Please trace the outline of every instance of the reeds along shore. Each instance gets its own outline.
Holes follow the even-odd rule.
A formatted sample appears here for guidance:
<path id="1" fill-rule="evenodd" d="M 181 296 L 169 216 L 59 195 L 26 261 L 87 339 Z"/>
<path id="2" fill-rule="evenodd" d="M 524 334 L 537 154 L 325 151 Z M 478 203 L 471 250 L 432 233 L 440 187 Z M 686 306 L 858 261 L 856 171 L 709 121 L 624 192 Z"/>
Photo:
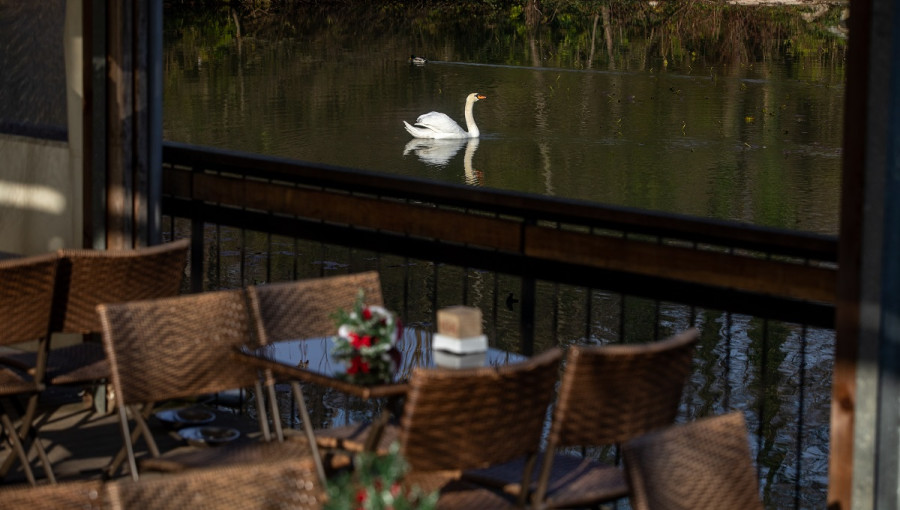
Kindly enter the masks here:
<path id="1" fill-rule="evenodd" d="M 623 0 L 602 2 L 575 0 L 503 0 L 481 1 L 422 0 L 415 2 L 390 1 L 373 3 L 356 0 L 237 0 L 224 7 L 220 0 L 199 0 L 188 3 L 166 3 L 164 20 L 169 34 L 178 37 L 201 25 L 203 37 L 213 37 L 219 41 L 230 39 L 297 37 L 313 40 L 379 40 L 390 36 L 412 46 L 415 53 L 430 41 L 447 40 L 447 27 L 454 27 L 453 41 L 490 37 L 486 53 L 510 56 L 510 49 L 538 45 L 559 60 L 541 64 L 577 68 L 618 68 L 623 60 L 646 62 L 665 59 L 670 69 L 675 66 L 696 67 L 694 60 L 703 58 L 707 64 L 740 64 L 756 60 L 761 55 L 772 58 L 781 56 L 844 60 L 846 49 L 846 24 L 849 13 L 847 1 L 829 2 L 794 0 L 726 0 L 711 3 L 687 0 L 634 2 Z M 523 64 L 530 64 L 530 59 L 522 57 Z M 404 59 L 410 51 L 403 49 Z"/>

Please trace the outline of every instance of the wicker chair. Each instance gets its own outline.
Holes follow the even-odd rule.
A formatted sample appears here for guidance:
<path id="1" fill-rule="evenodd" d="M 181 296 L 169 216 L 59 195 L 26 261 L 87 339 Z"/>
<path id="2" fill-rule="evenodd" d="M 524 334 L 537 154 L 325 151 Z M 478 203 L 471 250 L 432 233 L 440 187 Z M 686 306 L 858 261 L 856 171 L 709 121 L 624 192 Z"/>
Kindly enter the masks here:
<path id="1" fill-rule="evenodd" d="M 414 369 L 400 425 L 400 453 L 411 466 L 405 483 L 427 491 L 440 490 L 439 508 L 492 508 L 525 504 L 524 496 L 517 501 L 496 492 L 460 481 L 461 470 L 487 467 L 522 457 L 530 459 L 522 465 L 519 482 L 529 479 L 539 447 L 548 407 L 553 397 L 561 354 L 557 347 L 521 363 L 503 366 L 466 369 Z"/>
<path id="2" fill-rule="evenodd" d="M 653 432 L 625 443 L 622 448 L 625 467 L 632 490 L 630 498 L 634 510 L 715 510 L 722 509 L 745 510 L 761 510 L 763 506 L 759 498 L 758 483 L 748 446 L 747 431 L 743 415 L 739 411 L 700 420 L 683 425 L 674 426 Z"/>
<path id="3" fill-rule="evenodd" d="M 100 304 L 152 299 L 177 295 L 180 291 L 190 240 L 181 240 L 165 244 L 130 250 L 93 250 L 65 249 L 58 252 L 60 262 L 53 316 L 53 332 L 99 336 L 101 327 L 95 307 Z M 101 343 L 89 341 L 51 350 L 47 364 L 47 383 L 54 385 L 87 384 L 109 379 L 109 367 Z M 2 357 L 1 362 L 22 366 L 34 366 L 34 356 L 29 354 Z"/>
<path id="4" fill-rule="evenodd" d="M 367 304 L 383 306 L 380 278 L 376 271 L 360 273 L 248 287 L 251 310 L 254 317 L 259 341 L 261 345 L 299 338 L 313 338 L 333 335 L 336 328 L 331 316 L 338 308 L 351 309 L 361 289 L 364 293 Z M 324 480 L 325 475 L 318 449 L 317 442 L 308 413 L 302 389 L 297 381 L 290 382 L 308 441 L 313 449 L 320 477 Z M 266 379 L 271 403 L 275 402 L 273 373 L 266 373 Z M 280 421 L 274 418 L 275 432 L 280 439 L 283 434 Z M 323 439 L 323 447 L 334 447 L 336 438 Z M 273 418 L 279 416 L 273 408 Z"/>
<path id="5" fill-rule="evenodd" d="M 674 422 L 685 382 L 691 367 L 693 349 L 700 333 L 695 329 L 690 330 L 662 341 L 639 345 L 571 346 L 568 351 L 545 451 L 529 488 L 533 503 L 548 508 L 592 506 L 628 496 L 629 488 L 623 470 L 616 466 L 562 452 L 560 448 L 614 446 L 657 428 L 667 426 Z M 517 479 L 522 466 L 520 461 L 483 470 L 466 471 L 463 479 L 502 489 L 513 494 L 522 494 L 522 486 Z"/>
<path id="6" fill-rule="evenodd" d="M 46 475 L 51 482 L 56 483 L 50 462 L 34 428 L 39 395 L 42 390 L 51 328 L 51 312 L 58 261 L 56 255 L 45 255 L 0 261 L 0 321 L 4 327 L 0 337 L 0 345 L 9 345 L 38 340 L 38 347 L 30 375 L 13 369 L 0 367 L 0 430 L 6 437 L 13 451 L 5 462 L 4 475 L 16 459 L 20 460 L 29 483 L 36 484 L 27 453 L 33 443 L 42 462 Z M 10 416 L 16 416 L 12 399 L 25 396 L 28 400 L 17 427 Z"/>
<path id="7" fill-rule="evenodd" d="M 322 508 L 324 490 L 318 479 L 312 459 L 307 456 L 229 466 L 199 469 L 188 472 L 138 480 L 122 480 L 107 485 L 105 497 L 109 509 L 126 510 L 136 509 L 149 510 L 177 508 L 196 510 L 269 510 L 273 509 L 310 510 Z"/>
<path id="8" fill-rule="evenodd" d="M 306 457 L 280 459 L 272 462 L 254 462 L 238 465 L 197 469 L 187 472 L 144 478 L 138 481 L 123 479 L 114 481 L 90 480 L 65 482 L 55 485 L 44 485 L 36 487 L 17 487 L 0 490 L 0 500 L 6 510 L 48 510 L 77 509 L 148 510 L 178 508 L 197 510 L 269 510 L 273 509 L 310 510 L 321 508 L 325 492 L 317 477 L 311 459 Z"/>
<path id="9" fill-rule="evenodd" d="M 155 462 L 160 453 L 145 420 L 154 402 L 207 394 L 236 388 L 255 387 L 260 431 L 266 441 L 270 439 L 266 413 L 262 401 L 262 390 L 257 370 L 242 363 L 233 354 L 234 348 L 251 343 L 250 322 L 244 291 L 238 290 L 212 292 L 146 301 L 102 305 L 98 306 L 103 332 L 103 342 L 110 365 L 125 447 L 133 478 L 139 477 L 132 441 L 136 440 L 138 432 L 143 436 L 153 458 L 141 463 L 146 469 L 175 470 L 217 463 L 244 462 L 263 455 L 300 455 L 309 453 L 309 447 L 298 442 L 281 444 L 270 450 L 238 448 L 209 448 Z M 126 408 L 130 408 L 138 431 L 133 435 L 130 429 Z M 112 474 L 118 467 L 115 459 L 109 469 Z"/>
<path id="10" fill-rule="evenodd" d="M 69 481 L 51 485 L 42 485 L 34 487 L 27 486 L 11 487 L 0 490 L 0 499 L 5 510 L 99 510 L 108 506 L 103 503 L 103 482 L 99 480 L 83 480 L 81 481 Z"/>

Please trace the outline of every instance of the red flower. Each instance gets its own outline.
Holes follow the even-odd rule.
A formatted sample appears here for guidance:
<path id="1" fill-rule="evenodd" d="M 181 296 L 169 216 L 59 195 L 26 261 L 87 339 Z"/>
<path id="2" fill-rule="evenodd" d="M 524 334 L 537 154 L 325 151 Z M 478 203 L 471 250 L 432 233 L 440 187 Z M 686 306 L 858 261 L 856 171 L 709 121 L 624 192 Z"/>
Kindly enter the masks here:
<path id="1" fill-rule="evenodd" d="M 356 503 L 360 503 L 364 502 L 367 498 L 367 493 L 365 488 L 359 488 L 356 494 Z"/>
<path id="2" fill-rule="evenodd" d="M 360 372 L 365 373 L 369 373 L 370 369 L 369 363 L 360 356 L 355 356 L 351 361 L 351 365 L 347 368 L 347 373 L 352 375 Z"/>
<path id="3" fill-rule="evenodd" d="M 360 336 L 357 332 L 351 332 L 349 335 L 351 344 L 354 348 L 358 349 L 363 346 L 368 347 L 372 346 L 372 337 L 369 335 Z"/>
<path id="4" fill-rule="evenodd" d="M 362 316 L 364 320 L 368 320 L 372 318 L 372 314 L 369 308 L 365 307 L 362 311 Z"/>

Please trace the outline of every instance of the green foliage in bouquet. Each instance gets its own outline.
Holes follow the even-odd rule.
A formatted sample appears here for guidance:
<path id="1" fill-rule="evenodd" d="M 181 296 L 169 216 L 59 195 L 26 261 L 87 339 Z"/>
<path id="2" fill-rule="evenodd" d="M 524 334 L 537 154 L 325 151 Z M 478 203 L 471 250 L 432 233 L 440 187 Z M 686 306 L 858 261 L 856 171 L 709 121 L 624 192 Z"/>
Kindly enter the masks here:
<path id="1" fill-rule="evenodd" d="M 354 471 L 341 474 L 327 485 L 328 499 L 324 506 L 324 510 L 430 510 L 436 508 L 439 495 L 437 491 L 426 494 L 417 487 L 408 488 L 402 485 L 402 479 L 408 469 L 408 465 L 400 454 L 398 444 L 394 443 L 387 455 L 378 455 L 374 453 L 360 453 L 354 458 Z"/>

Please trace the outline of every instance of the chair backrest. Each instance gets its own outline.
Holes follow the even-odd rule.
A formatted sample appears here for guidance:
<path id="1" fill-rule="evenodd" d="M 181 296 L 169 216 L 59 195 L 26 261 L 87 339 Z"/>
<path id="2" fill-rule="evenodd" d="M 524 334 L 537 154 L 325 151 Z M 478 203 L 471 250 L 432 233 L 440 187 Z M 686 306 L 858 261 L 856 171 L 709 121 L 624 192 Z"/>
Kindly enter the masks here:
<path id="1" fill-rule="evenodd" d="M 623 446 L 623 457 L 632 492 L 630 497 L 634 510 L 717 510 L 721 509 L 740 510 L 761 510 L 763 507 L 759 498 L 758 483 L 748 445 L 747 431 L 743 415 L 739 411 L 659 430 L 626 442 Z"/>
<path id="2" fill-rule="evenodd" d="M 659 427 L 667 426 L 674 422 L 686 380 L 691 370 L 693 350 L 700 332 L 694 328 L 661 341 L 644 344 L 589 346 L 572 345 L 568 350 L 548 440 L 548 450 L 566 446 L 615 445 Z"/>
<path id="3" fill-rule="evenodd" d="M 46 338 L 50 330 L 51 310 L 53 304 L 55 280 L 59 260 L 55 254 L 34 256 L 0 261 L 0 321 L 4 327 L 0 338 L 0 345 L 7 345 Z"/>
<path id="4" fill-rule="evenodd" d="M 229 290 L 134 302 L 100 305 L 98 309 L 102 325 L 104 349 L 110 362 L 112 380 L 118 401 L 122 404 L 148 403 L 161 400 L 186 397 L 255 385 L 258 380 L 257 370 L 237 360 L 232 354 L 235 348 L 252 342 L 249 316 L 244 290 Z"/>
<path id="5" fill-rule="evenodd" d="M 148 510 L 179 508 L 197 510 L 218 510 L 223 509 L 246 510 L 290 509 L 304 510 L 321 509 L 323 502 L 323 489 L 318 479 L 312 460 L 308 457 L 296 459 L 199 469 L 153 478 L 144 478 L 139 481 L 121 480 L 107 485 L 106 497 L 109 508 L 125 510 L 137 509 Z"/>
<path id="6" fill-rule="evenodd" d="M 409 381 L 410 387 L 401 419 L 400 448 L 412 471 L 443 471 L 480 468 L 535 454 L 539 448 L 541 436 L 558 377 L 558 369 L 562 354 L 558 348 L 553 348 L 522 363 L 501 366 L 464 369 L 415 369 Z"/>
<path id="7" fill-rule="evenodd" d="M 83 480 L 66 482 L 57 484 L 9 488 L 0 490 L 0 500 L 5 510 L 49 510 L 72 509 L 98 509 L 103 508 L 103 480 Z"/>
<path id="8" fill-rule="evenodd" d="M 379 274 L 374 271 L 248 287 L 251 308 L 256 320 L 257 333 L 259 341 L 262 345 L 301 337 L 310 338 L 334 335 L 336 328 L 332 315 L 339 307 L 349 311 L 355 303 L 360 289 L 364 291 L 366 304 L 382 306 L 383 300 Z"/>
<path id="9" fill-rule="evenodd" d="M 259 462 L 191 470 L 184 472 L 139 480 L 123 479 L 112 481 L 90 480 L 65 482 L 60 484 L 10 488 L 0 490 L 0 501 L 5 510 L 40 510 L 79 509 L 148 510 L 178 508 L 197 510 L 265 510 L 277 508 L 303 510 L 321 509 L 324 498 L 324 490 L 317 476 L 311 458 L 294 458 L 263 463 Z"/>
<path id="10" fill-rule="evenodd" d="M 96 309 L 98 304 L 145 300 L 173 296 L 179 293 L 187 260 L 189 241 L 185 239 L 160 245 L 129 250 L 98 250 L 64 249 L 59 251 L 60 264 L 56 303 L 54 313 L 55 331 L 71 333 L 93 333 L 101 331 Z"/>

